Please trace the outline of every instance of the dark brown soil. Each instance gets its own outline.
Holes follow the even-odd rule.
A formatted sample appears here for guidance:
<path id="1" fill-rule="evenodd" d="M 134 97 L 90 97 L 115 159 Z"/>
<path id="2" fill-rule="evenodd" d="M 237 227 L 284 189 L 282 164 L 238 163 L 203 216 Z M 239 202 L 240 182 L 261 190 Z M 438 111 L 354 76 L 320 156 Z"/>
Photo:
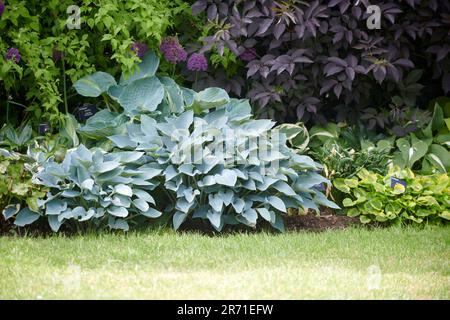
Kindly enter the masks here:
<path id="1" fill-rule="evenodd" d="M 322 231 L 332 229 L 344 229 L 352 225 L 356 225 L 360 224 L 359 219 L 345 216 L 341 215 L 322 213 L 318 216 L 310 213 L 306 215 L 302 215 L 288 216 L 285 219 L 285 224 L 286 230 L 293 231 Z"/>

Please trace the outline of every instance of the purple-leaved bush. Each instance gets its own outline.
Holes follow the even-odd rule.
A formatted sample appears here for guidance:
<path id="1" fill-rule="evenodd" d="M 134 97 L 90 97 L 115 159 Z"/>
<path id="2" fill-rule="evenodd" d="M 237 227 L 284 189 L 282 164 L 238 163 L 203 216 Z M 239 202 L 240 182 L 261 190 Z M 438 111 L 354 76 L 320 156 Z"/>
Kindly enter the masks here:
<path id="1" fill-rule="evenodd" d="M 209 68 L 208 72 L 198 76 L 204 86 L 218 85 L 218 78 L 223 80 L 219 85 L 240 96 L 246 96 L 259 106 L 258 115 L 283 121 L 312 120 L 319 122 L 334 118 L 338 121 L 364 119 L 370 127 L 390 125 L 377 111 L 408 106 L 423 105 L 428 98 L 450 93 L 450 2 L 435 0 L 399 0 L 395 1 L 375 0 L 334 0 L 288 1 L 255 0 L 251 1 L 225 0 L 199 0 L 192 5 L 193 14 L 204 13 L 206 19 L 216 22 L 215 26 L 224 26 L 205 38 L 201 53 L 215 50 L 222 55 L 224 46 L 239 57 L 245 67 L 232 77 L 227 77 L 221 68 Z M 378 5 L 381 11 L 381 29 L 370 29 L 366 23 L 371 14 L 366 12 L 369 5 Z M 419 96 L 423 101 L 416 101 Z"/>
<path id="2" fill-rule="evenodd" d="M 5 9 L 5 5 L 4 5 L 3 1 L 0 0 L 0 17 L 1 17 Z"/>

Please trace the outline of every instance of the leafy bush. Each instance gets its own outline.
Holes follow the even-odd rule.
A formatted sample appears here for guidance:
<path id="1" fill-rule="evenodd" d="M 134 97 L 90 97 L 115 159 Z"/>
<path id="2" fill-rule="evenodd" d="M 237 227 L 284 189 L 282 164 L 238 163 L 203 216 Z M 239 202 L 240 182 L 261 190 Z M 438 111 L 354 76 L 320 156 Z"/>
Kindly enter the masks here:
<path id="1" fill-rule="evenodd" d="M 369 127 L 391 127 L 395 132 L 399 129 L 394 115 L 408 113 L 407 107 L 422 106 L 432 97 L 450 92 L 449 18 L 450 4 L 446 1 L 424 1 L 419 0 L 397 1 L 360 1 L 356 3 L 346 0 L 322 1 L 235 1 L 197 0 L 192 7 L 194 14 L 204 13 L 203 18 L 208 21 L 207 36 L 202 39 L 204 44 L 203 51 L 211 51 L 212 61 L 223 61 L 205 73 L 199 74 L 198 88 L 214 85 L 229 89 L 238 96 L 246 96 L 259 106 L 256 114 L 290 122 L 333 119 L 338 121 L 364 119 Z M 366 9 L 369 5 L 377 5 L 381 12 L 381 29 L 368 29 L 367 20 L 372 18 Z"/>
<path id="2" fill-rule="evenodd" d="M 39 202 L 39 213 L 24 209 L 16 217 L 16 224 L 23 225 L 23 221 L 33 221 L 42 215 L 48 217 L 51 228 L 56 231 L 65 220 L 72 219 L 80 221 L 92 220 L 100 222 L 108 220 L 110 228 L 129 229 L 126 220 L 139 215 L 155 218 L 163 211 L 166 217 L 171 217 L 175 230 L 188 218 L 208 219 L 216 230 L 221 230 L 224 225 L 241 223 L 254 228 L 259 216 L 279 230 L 283 230 L 282 214 L 290 207 L 298 207 L 318 209 L 319 204 L 338 208 L 317 189 L 317 184 L 329 182 L 317 173 L 321 166 L 309 157 L 297 154 L 287 147 L 285 135 L 274 129 L 275 138 L 268 134 L 275 123 L 269 120 L 253 120 L 249 103 L 245 100 L 230 99 L 224 89 L 210 88 L 198 92 L 178 86 L 171 78 L 155 76 L 159 61 L 153 53 L 149 53 L 140 64 L 137 72 L 128 77 L 124 74 L 119 82 L 105 73 L 96 73 L 80 79 L 75 85 L 76 90 L 82 95 L 91 97 L 105 95 L 124 112 L 116 116 L 126 118 L 125 122 L 112 129 L 116 133 L 107 137 L 91 136 L 99 139 L 107 138 L 113 144 L 112 148 L 103 141 L 98 142 L 107 149 L 94 148 L 90 150 L 83 145 L 69 151 L 61 164 L 50 158 L 42 163 L 42 167 L 34 177 L 36 182 L 51 189 L 46 198 Z M 108 110 L 101 114 L 96 114 L 91 122 L 80 128 L 80 132 L 100 133 L 112 115 Z M 156 194 L 166 194 L 165 198 L 160 196 L 151 198 Z M 162 199 L 159 203 L 154 203 L 153 198 Z"/>
<path id="3" fill-rule="evenodd" d="M 31 157 L 14 152 L 10 152 L 4 149 L 0 149 L 0 209 L 3 213 L 6 220 L 7 219 L 18 212 L 22 206 L 28 207 L 36 211 L 38 207 L 37 200 L 45 196 L 46 188 L 32 183 L 32 174 L 35 162 Z"/>
<path id="4" fill-rule="evenodd" d="M 357 173 L 357 177 L 345 179 L 341 178 L 333 180 L 333 185 L 347 196 L 343 201 L 343 205 L 348 216 L 359 216 L 362 223 L 368 223 L 372 221 L 391 223 L 399 223 L 405 221 L 419 223 L 430 221 L 450 220 L 450 178 L 449 173 L 429 175 L 416 175 L 409 169 L 400 170 L 393 167 L 386 176 L 370 172 L 364 169 Z M 392 178 L 402 179 L 404 183 L 393 183 Z"/>
<path id="5" fill-rule="evenodd" d="M 437 102 L 435 105 L 432 119 L 426 127 L 405 137 L 399 138 L 396 143 L 398 150 L 394 155 L 394 163 L 402 168 L 406 167 L 414 169 L 420 169 L 420 172 L 427 174 L 436 172 L 445 173 L 450 171 L 450 102 L 447 102 L 444 110 Z M 449 116 L 444 118 L 444 113 Z"/>
<path id="6" fill-rule="evenodd" d="M 132 0 L 124 1 L 109 0 L 105 1 L 78 1 L 64 0 L 36 1 L 8 0 L 0 17 L 0 84 L 0 106 L 8 109 L 9 121 L 21 119 L 25 112 L 34 122 L 44 120 L 58 125 L 61 110 L 69 111 L 75 108 L 78 101 L 73 99 L 74 95 L 69 89 L 74 82 L 86 74 L 94 72 L 97 68 L 105 70 L 116 76 L 121 70 L 130 72 L 148 47 L 157 47 L 166 30 L 180 21 L 189 20 L 189 6 L 183 1 Z M 70 29 L 68 24 L 76 14 L 75 10 L 70 15 L 66 12 L 72 5 L 78 5 L 81 19 L 80 29 Z"/>

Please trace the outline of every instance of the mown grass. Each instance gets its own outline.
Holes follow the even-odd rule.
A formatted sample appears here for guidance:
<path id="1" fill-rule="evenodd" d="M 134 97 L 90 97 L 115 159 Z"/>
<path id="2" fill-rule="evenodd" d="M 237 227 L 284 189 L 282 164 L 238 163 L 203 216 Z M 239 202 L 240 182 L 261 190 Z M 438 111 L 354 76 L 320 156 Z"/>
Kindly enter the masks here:
<path id="1" fill-rule="evenodd" d="M 248 234 L 237 234 L 212 237 L 197 234 L 160 231 L 120 234 L 103 234 L 66 237 L 61 236 L 41 237 L 0 237 L 0 299 L 103 299 L 107 298 L 140 299 L 450 299 L 450 227 L 429 227 L 422 228 L 394 228 L 369 230 L 360 228 L 318 233 Z"/>

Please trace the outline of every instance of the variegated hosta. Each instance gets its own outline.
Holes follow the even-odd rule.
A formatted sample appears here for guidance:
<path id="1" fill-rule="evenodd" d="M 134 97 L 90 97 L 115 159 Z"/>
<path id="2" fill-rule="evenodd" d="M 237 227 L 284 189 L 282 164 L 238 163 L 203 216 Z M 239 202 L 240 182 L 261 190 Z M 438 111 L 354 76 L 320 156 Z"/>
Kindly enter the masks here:
<path id="1" fill-rule="evenodd" d="M 89 150 L 82 145 L 68 151 L 63 163 L 57 163 L 52 158 L 48 160 L 34 177 L 34 182 L 50 188 L 50 190 L 45 198 L 38 201 L 39 213 L 26 208 L 21 210 L 16 217 L 15 224 L 22 226 L 34 222 L 41 216 L 46 217 L 53 231 L 58 231 L 61 225 L 67 221 L 74 220 L 81 222 L 91 220 L 95 220 L 98 224 L 107 223 L 111 228 L 129 230 L 127 220 L 137 215 L 141 215 L 152 218 L 159 217 L 162 213 L 154 208 L 155 201 L 150 192 L 159 184 L 154 178 L 159 175 L 162 171 L 155 162 L 149 164 L 148 157 L 143 152 L 131 151 L 106 153 L 99 149 Z"/>
<path id="2" fill-rule="evenodd" d="M 140 115 L 140 123 L 129 124 L 125 134 L 109 137 L 118 147 L 139 150 L 155 158 L 163 169 L 164 183 L 161 187 L 169 191 L 172 201 L 164 210 L 173 215 L 173 225 L 176 230 L 188 217 L 208 219 L 216 230 L 221 230 L 224 225 L 241 223 L 254 227 L 258 221 L 265 220 L 278 230 L 283 230 L 283 221 L 281 215 L 291 208 L 318 209 L 318 205 L 337 207 L 325 197 L 315 186 L 328 181 L 316 172 L 321 166 L 306 156 L 299 155 L 286 146 L 286 135 L 272 129 L 275 123 L 270 120 L 252 120 L 250 106 L 246 100 L 229 99 L 227 95 L 214 111 L 204 112 L 211 105 L 205 104 L 197 110 L 195 101 L 191 109 L 175 116 L 167 117 L 161 123 L 145 115 Z"/>

